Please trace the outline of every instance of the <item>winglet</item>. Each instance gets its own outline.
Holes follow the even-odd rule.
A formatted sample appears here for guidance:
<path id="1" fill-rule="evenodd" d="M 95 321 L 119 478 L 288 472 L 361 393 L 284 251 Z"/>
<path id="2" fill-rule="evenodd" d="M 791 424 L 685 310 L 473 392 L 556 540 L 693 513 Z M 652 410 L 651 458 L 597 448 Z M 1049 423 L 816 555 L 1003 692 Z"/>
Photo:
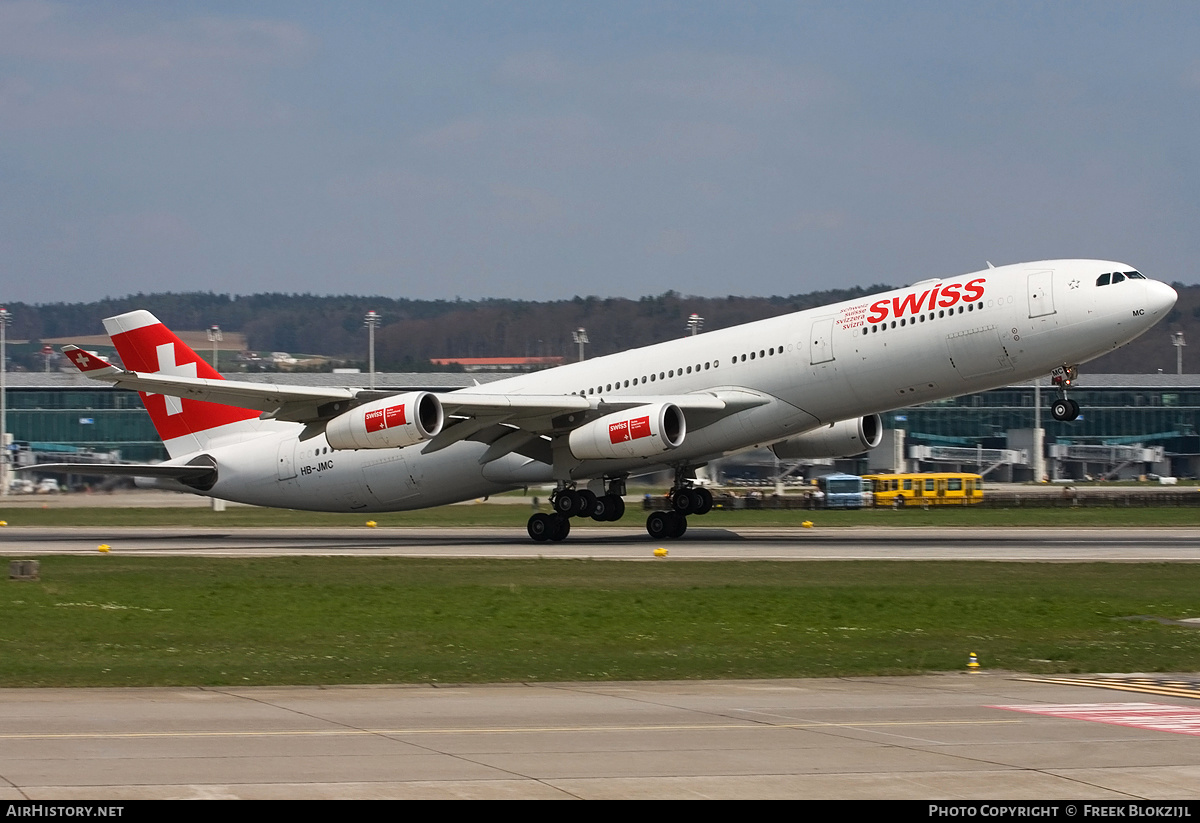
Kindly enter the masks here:
<path id="1" fill-rule="evenodd" d="M 66 345 L 61 350 L 65 356 L 83 373 L 88 377 L 102 379 L 114 375 L 122 373 L 122 370 L 103 359 L 74 345 Z"/>

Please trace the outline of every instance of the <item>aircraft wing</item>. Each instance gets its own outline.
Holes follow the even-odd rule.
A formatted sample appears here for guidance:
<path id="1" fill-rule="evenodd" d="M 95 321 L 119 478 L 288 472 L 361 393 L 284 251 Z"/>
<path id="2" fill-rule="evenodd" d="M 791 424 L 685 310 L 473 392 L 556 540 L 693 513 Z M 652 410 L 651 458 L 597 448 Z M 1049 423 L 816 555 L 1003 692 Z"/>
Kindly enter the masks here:
<path id="1" fill-rule="evenodd" d="M 61 351 L 87 376 L 123 388 L 149 393 L 167 395 L 262 411 L 266 417 L 297 422 L 310 422 L 334 416 L 339 411 L 325 405 L 382 397 L 391 393 L 343 388 L 319 388 L 209 379 L 157 373 L 147 373 L 124 370 L 74 345 L 67 345 Z M 736 390 L 661 396 L 607 396 L 492 394 L 464 391 L 442 393 L 437 396 L 449 416 L 526 421 L 555 418 L 567 414 L 592 411 L 603 414 L 652 403 L 671 402 L 688 412 L 715 413 L 720 416 L 767 402 L 760 394 Z M 545 425 L 532 425 L 536 429 L 544 429 Z"/>
<path id="2" fill-rule="evenodd" d="M 443 430 L 424 445 L 423 452 L 433 452 L 469 438 L 490 443 L 495 454 L 537 448 L 529 442 L 555 432 L 562 432 L 603 415 L 650 404 L 670 402 L 685 411 L 691 427 L 699 429 L 731 414 L 770 402 L 770 398 L 759 393 L 732 388 L 723 390 L 666 396 L 616 395 L 607 396 L 494 394 L 464 390 L 437 394 L 449 421 Z M 388 396 L 390 392 L 277 385 L 124 370 L 75 346 L 64 346 L 63 353 L 87 376 L 123 388 L 261 411 L 262 417 L 318 425 L 362 402 Z M 172 467 L 140 475 L 180 477 Z M 137 466 L 106 473 L 138 475 Z"/>

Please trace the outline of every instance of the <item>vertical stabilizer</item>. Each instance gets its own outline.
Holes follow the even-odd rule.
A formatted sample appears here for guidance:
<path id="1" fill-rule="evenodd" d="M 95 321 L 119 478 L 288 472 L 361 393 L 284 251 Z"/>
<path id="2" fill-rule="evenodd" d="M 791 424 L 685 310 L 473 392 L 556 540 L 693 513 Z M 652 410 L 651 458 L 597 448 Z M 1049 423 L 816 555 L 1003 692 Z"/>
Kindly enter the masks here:
<path id="1" fill-rule="evenodd" d="M 214 380 L 224 378 L 148 311 L 138 310 L 103 320 L 104 325 L 126 369 L 138 372 L 184 376 Z M 236 430 L 256 428 L 259 415 L 257 411 L 184 398 L 138 392 L 158 433 L 172 458 L 203 450 L 213 437 Z"/>

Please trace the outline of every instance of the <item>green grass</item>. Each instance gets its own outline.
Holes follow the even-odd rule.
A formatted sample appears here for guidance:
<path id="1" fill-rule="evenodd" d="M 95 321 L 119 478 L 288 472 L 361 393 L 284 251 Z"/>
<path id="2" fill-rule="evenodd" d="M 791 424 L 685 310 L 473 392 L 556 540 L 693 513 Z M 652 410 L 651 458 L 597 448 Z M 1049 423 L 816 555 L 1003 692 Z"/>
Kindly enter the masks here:
<path id="1" fill-rule="evenodd" d="M 221 513 L 205 508 L 0 508 L 0 518 L 10 526 L 177 526 L 204 527 L 358 527 L 373 519 L 381 527 L 427 526 L 508 527 L 523 528 L 532 510 L 528 506 L 509 504 L 447 506 L 410 512 L 363 514 L 339 514 L 244 507 L 232 507 Z M 905 527 L 947 526 L 964 527 L 1105 527 L 1200 526 L 1200 507 L 1128 507 L 1098 506 L 1072 509 L 1030 508 L 996 509 L 947 507 L 924 511 L 917 507 L 850 511 L 828 510 L 822 511 L 726 510 L 716 509 L 704 516 L 689 519 L 693 528 L 799 527 L 803 520 L 813 520 L 820 528 L 862 526 Z M 574 527 L 642 527 L 646 514 L 637 506 L 629 506 L 625 517 L 616 523 L 600 523 L 587 519 L 573 521 Z"/>
<path id="2" fill-rule="evenodd" d="M 396 683 L 787 677 L 887 674 L 964 669 L 968 653 L 977 652 L 985 668 L 1039 672 L 1200 671 L 1200 629 L 1121 619 L 1140 614 L 1175 619 L 1200 615 L 1200 564 L 1035 564 L 944 562 L 648 562 L 435 560 L 395 558 L 315 558 L 231 559 L 106 557 L 45 557 L 39 582 L 3 582 L 0 594 L 0 686 L 90 686 Z"/>

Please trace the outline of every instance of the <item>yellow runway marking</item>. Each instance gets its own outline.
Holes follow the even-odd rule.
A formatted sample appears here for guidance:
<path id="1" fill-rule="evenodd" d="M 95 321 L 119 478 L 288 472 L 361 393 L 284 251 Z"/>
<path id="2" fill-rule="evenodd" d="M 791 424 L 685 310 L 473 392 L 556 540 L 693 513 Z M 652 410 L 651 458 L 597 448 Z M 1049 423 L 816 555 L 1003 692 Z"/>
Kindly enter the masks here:
<path id="1" fill-rule="evenodd" d="M 830 723 L 770 724 L 748 722 L 743 724 L 573 727 L 529 727 L 462 729 L 339 729 L 317 730 L 137 732 L 26 733 L 0 734 L 0 740 L 129 739 L 164 738 L 333 736 L 387 735 L 398 736 L 480 734 L 572 733 L 589 732 L 652 732 L 656 731 L 773 730 L 837 728 L 854 728 L 1000 725 L 1021 723 L 1021 720 L 983 720 L 945 721 L 931 720 Z"/>

